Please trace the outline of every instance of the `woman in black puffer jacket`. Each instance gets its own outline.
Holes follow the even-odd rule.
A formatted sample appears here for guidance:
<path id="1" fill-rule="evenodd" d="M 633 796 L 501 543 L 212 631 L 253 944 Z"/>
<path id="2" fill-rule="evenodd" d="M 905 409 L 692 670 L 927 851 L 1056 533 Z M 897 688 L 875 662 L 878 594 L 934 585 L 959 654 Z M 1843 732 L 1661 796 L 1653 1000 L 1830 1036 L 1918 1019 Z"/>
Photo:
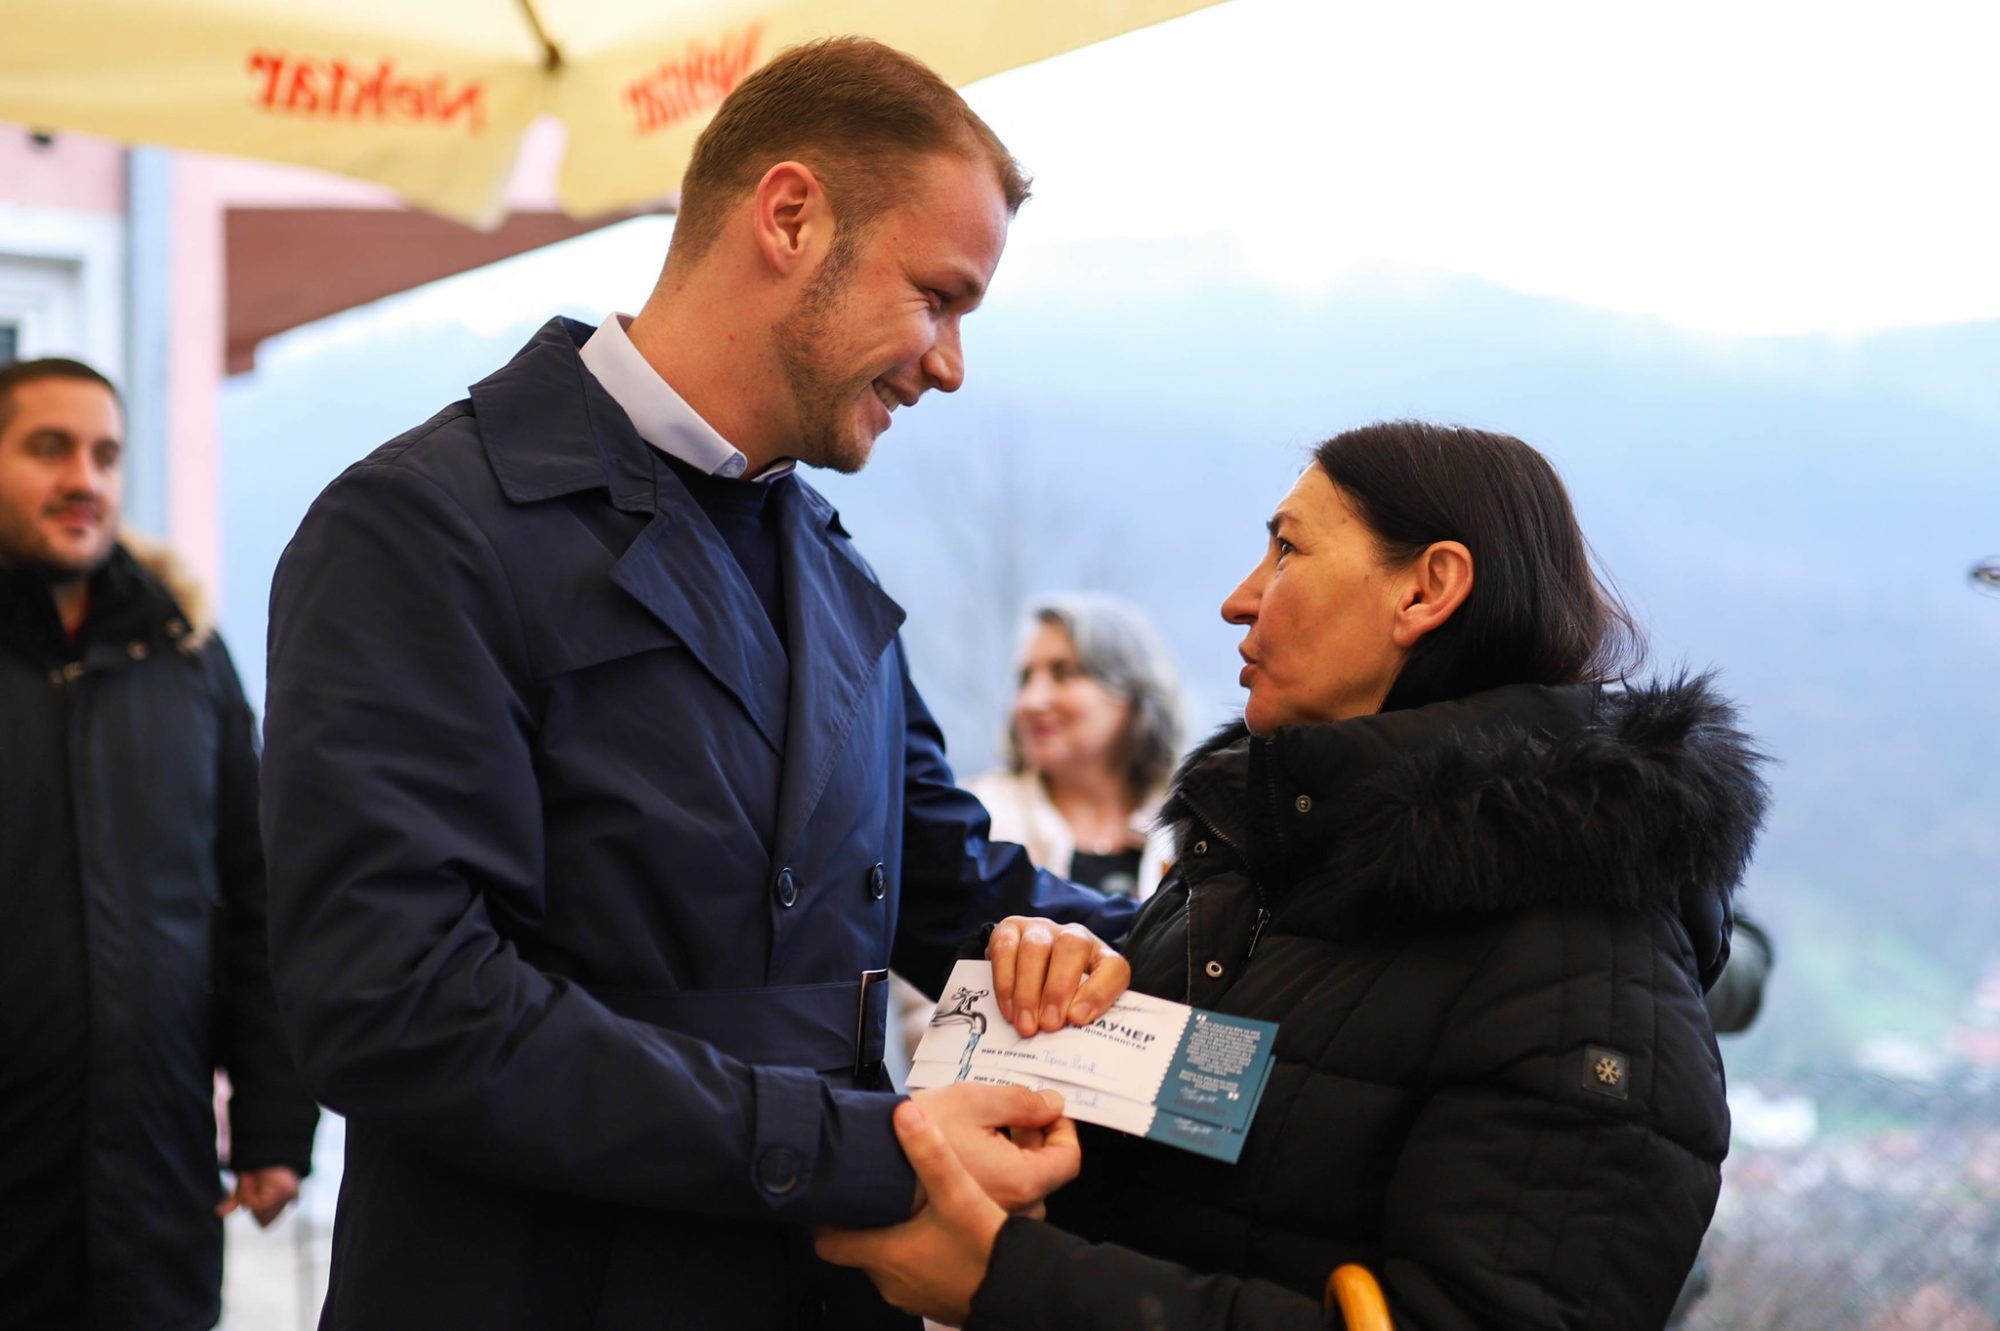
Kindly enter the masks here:
<path id="1" fill-rule="evenodd" d="M 1083 1179 L 1050 1201 L 1050 1223 L 1007 1218 L 929 1162 L 930 1211 L 879 1240 L 872 1267 L 893 1299 L 967 1320 L 970 1329 L 1323 1327 L 1319 1290 L 1334 1266 L 1360 1262 L 1378 1274 L 1399 1331 L 1589 1328 L 1632 1331 L 1663 1326 L 1712 1212 L 1729 1135 L 1722 1069 L 1701 997 L 1728 957 L 1731 903 L 1766 803 L 1756 753 L 1706 679 L 1608 688 L 1637 643 L 1628 618 L 1593 575 L 1562 484 L 1539 453 L 1506 436 L 1396 422 L 1330 440 L 1278 509 L 1266 558 L 1223 607 L 1245 631 L 1246 722 L 1214 737 L 1184 764 L 1165 815 L 1178 828 L 1179 866 L 1124 943 L 1136 990 L 1279 1024 L 1271 1082 L 1234 1167 L 1109 1132 L 1085 1130 Z"/>

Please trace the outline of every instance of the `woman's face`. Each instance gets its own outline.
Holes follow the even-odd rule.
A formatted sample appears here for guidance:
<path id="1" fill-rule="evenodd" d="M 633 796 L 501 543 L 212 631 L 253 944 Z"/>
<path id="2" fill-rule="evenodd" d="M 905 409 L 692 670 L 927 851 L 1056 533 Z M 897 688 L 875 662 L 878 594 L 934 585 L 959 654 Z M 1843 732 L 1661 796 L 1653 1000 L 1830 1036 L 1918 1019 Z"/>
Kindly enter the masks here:
<path id="1" fill-rule="evenodd" d="M 1082 670 L 1071 636 L 1059 624 L 1041 623 L 1026 644 L 1021 661 L 1013 710 L 1013 726 L 1027 769 L 1057 780 L 1076 775 L 1111 770 L 1131 715 L 1131 703 Z"/>
<path id="2" fill-rule="evenodd" d="M 1267 734 L 1280 726 L 1345 719 L 1378 711 L 1407 654 L 1391 637 L 1406 581 L 1383 564 L 1375 537 L 1320 466 L 1309 466 L 1278 506 L 1269 524 L 1270 538 L 1262 561 L 1222 604 L 1223 618 L 1246 629 L 1239 651 L 1245 662 L 1239 681 L 1250 690 L 1244 717 L 1253 734 Z"/>

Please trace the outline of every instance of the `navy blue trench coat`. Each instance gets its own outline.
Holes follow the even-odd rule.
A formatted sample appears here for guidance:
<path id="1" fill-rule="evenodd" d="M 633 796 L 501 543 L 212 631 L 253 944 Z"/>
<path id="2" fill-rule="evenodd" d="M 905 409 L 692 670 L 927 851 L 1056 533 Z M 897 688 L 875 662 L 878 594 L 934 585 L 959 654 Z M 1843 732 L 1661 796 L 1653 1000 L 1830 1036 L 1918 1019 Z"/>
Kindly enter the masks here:
<path id="1" fill-rule="evenodd" d="M 578 359 L 588 327 L 557 319 L 461 402 L 352 467 L 317 500 L 280 564 L 273 587 L 264 800 L 274 966 L 281 1009 L 310 1089 L 350 1123 L 324 1328 L 709 1328 L 877 1325 L 888 1311 L 862 1283 L 813 1259 L 804 1226 L 886 1224 L 908 1213 L 914 1180 L 894 1139 L 878 1064 L 883 988 L 860 977 L 890 965 L 933 988 L 980 921 L 1040 912 L 1120 936 L 1133 908 L 1036 872 L 1018 847 L 988 842 L 985 811 L 952 782 L 937 729 L 912 685 L 898 635 L 903 613 L 878 586 L 825 501 L 796 477 L 778 484 L 786 642 L 705 514 Z"/>

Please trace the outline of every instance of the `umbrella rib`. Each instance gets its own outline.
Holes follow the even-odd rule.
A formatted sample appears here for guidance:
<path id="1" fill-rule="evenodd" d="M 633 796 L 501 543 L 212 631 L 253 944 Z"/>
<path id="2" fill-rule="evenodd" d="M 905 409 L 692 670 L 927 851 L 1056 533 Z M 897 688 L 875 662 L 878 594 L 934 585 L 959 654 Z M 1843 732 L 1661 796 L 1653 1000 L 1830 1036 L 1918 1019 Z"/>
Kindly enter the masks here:
<path id="1" fill-rule="evenodd" d="M 527 20 L 535 36 L 543 46 L 546 72 L 553 73 L 561 67 L 563 60 L 560 50 L 548 36 L 542 24 L 531 0 L 516 0 L 520 8 Z"/>

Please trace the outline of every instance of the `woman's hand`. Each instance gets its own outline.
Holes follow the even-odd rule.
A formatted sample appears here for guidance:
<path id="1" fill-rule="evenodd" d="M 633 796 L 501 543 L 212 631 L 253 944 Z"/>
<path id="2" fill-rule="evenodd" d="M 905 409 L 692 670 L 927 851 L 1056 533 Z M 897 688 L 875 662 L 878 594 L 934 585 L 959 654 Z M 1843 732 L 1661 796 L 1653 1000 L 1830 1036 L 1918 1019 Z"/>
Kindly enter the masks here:
<path id="1" fill-rule="evenodd" d="M 1024 1036 L 1060 1029 L 1065 1021 L 1081 1026 L 1098 1019 L 1129 986 L 1132 968 L 1117 952 L 1080 924 L 1062 925 L 1046 918 L 1010 916 L 993 927 L 986 953 L 994 973 L 995 997 L 1003 1015 Z"/>
<path id="2" fill-rule="evenodd" d="M 969 1315 L 972 1299 L 985 1276 L 997 1235 L 1008 1215 L 979 1188 L 937 1128 L 914 1099 L 898 1105 L 893 1120 L 897 1136 L 917 1175 L 925 1204 L 908 1222 L 875 1230 L 817 1230 L 814 1245 L 820 1257 L 832 1264 L 863 1268 L 885 1299 L 902 1310 L 957 1327 Z M 1052 1134 L 1066 1131 L 1073 1140 L 1074 1124 L 1065 1119 L 1047 1129 Z"/>

